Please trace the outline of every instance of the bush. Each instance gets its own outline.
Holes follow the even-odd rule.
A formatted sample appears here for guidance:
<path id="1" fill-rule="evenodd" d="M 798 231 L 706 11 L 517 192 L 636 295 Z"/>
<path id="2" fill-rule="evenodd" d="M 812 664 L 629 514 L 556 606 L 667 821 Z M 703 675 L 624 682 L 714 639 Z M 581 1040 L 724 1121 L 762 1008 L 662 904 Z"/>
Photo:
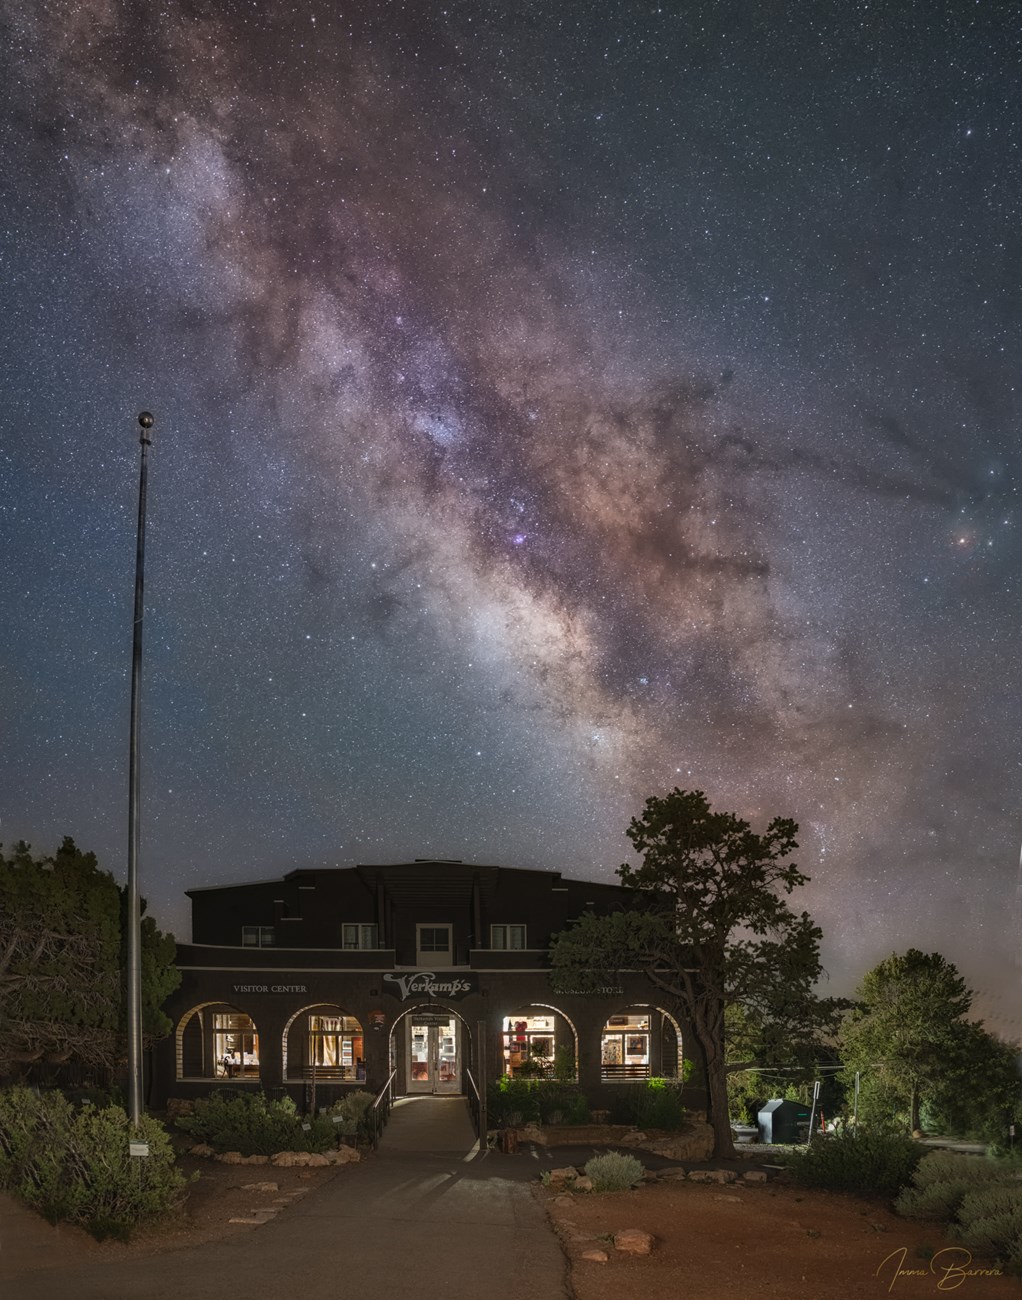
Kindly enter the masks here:
<path id="1" fill-rule="evenodd" d="M 909 1182 L 926 1149 L 902 1134 L 860 1127 L 813 1141 L 808 1147 L 785 1156 L 784 1163 L 795 1181 L 805 1186 L 860 1193 L 894 1196 Z"/>
<path id="2" fill-rule="evenodd" d="M 676 1130 L 682 1127 L 685 1114 L 681 1099 L 683 1083 L 679 1080 L 655 1077 L 648 1079 L 607 1089 L 607 1106 L 612 1124 L 619 1124 L 642 1128 Z"/>
<path id="3" fill-rule="evenodd" d="M 1006 1184 L 993 1184 L 977 1187 L 965 1194 L 958 1209 L 957 1224 L 952 1226 L 950 1235 L 976 1254 L 1006 1261 L 1016 1272 L 1022 1265 L 1022 1184 L 1014 1181 Z"/>
<path id="4" fill-rule="evenodd" d="M 346 1095 L 332 1105 L 324 1114 L 334 1126 L 335 1131 L 344 1134 L 366 1136 L 366 1117 L 374 1102 L 374 1098 L 372 1094 L 363 1090 L 359 1090 Z M 335 1116 L 341 1119 L 337 1124 Z"/>
<path id="5" fill-rule="evenodd" d="M 288 1097 L 271 1101 L 262 1092 L 233 1094 L 213 1093 L 206 1099 L 196 1101 L 191 1115 L 178 1117 L 175 1121 L 177 1127 L 206 1143 L 219 1152 L 236 1151 L 243 1155 L 272 1155 L 282 1151 L 323 1152 L 335 1146 L 335 1127 L 330 1120 L 322 1118 L 301 1118 L 293 1101 Z"/>
<path id="6" fill-rule="evenodd" d="M 977 1188 L 1006 1181 L 1019 1167 L 1014 1164 L 963 1153 L 937 1150 L 925 1155 L 914 1172 L 911 1186 L 905 1188 L 897 1199 L 895 1207 L 898 1213 L 906 1217 L 950 1221 L 954 1218 L 965 1196 Z"/>
<path id="7" fill-rule="evenodd" d="M 606 1192 L 627 1191 L 643 1181 L 643 1166 L 635 1156 L 611 1152 L 591 1158 L 584 1167 L 585 1174 L 591 1179 L 594 1192 Z"/>
<path id="8" fill-rule="evenodd" d="M 78 1223 L 98 1239 L 111 1236 L 125 1241 L 141 1222 L 165 1216 L 177 1203 L 187 1182 L 174 1165 L 174 1155 L 168 1138 L 160 1123 L 143 1116 L 136 1134 L 124 1110 L 117 1106 L 98 1107 L 86 1101 L 78 1110 L 58 1092 L 39 1095 L 23 1087 L 0 1093 L 0 1184 L 53 1222 Z M 129 1156 L 129 1138 L 149 1143 L 148 1158 Z"/>
<path id="9" fill-rule="evenodd" d="M 517 1077 L 513 1078 L 505 1075 L 490 1084 L 487 1091 L 488 1120 L 493 1127 L 517 1127 L 524 1123 L 579 1124 L 587 1122 L 590 1117 L 588 1101 L 578 1087 L 571 1084 Z"/>

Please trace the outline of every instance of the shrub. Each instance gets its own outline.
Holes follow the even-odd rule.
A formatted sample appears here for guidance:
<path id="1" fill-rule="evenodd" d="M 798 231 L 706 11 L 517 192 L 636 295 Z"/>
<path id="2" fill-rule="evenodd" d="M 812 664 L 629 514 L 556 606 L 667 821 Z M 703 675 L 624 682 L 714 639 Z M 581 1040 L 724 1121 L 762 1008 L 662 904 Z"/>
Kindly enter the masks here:
<path id="1" fill-rule="evenodd" d="M 975 1187 L 964 1195 L 958 1210 L 957 1224 L 952 1226 L 950 1235 L 978 1255 L 1003 1259 L 1018 1268 L 1022 1263 L 1022 1183 L 1014 1182 Z"/>
<path id="2" fill-rule="evenodd" d="M 906 1187 L 896 1201 L 896 1211 L 906 1217 L 952 1221 L 967 1193 L 979 1187 L 1003 1182 L 1017 1170 L 1016 1165 L 962 1153 L 937 1150 L 925 1155 L 914 1172 L 911 1186 Z"/>
<path id="3" fill-rule="evenodd" d="M 77 1110 L 60 1092 L 38 1095 L 23 1087 L 0 1093 L 0 1184 L 52 1221 L 78 1223 L 98 1239 L 110 1236 L 125 1240 L 139 1223 L 165 1216 L 177 1203 L 187 1182 L 174 1165 L 174 1154 L 162 1125 L 144 1115 L 136 1133 L 122 1108 L 115 1106 L 98 1107 L 87 1101 Z M 129 1156 L 129 1138 L 149 1143 L 148 1158 Z"/>
<path id="4" fill-rule="evenodd" d="M 337 1132 L 350 1135 L 366 1135 L 366 1117 L 374 1102 L 373 1094 L 363 1090 L 359 1090 L 346 1095 L 333 1104 L 324 1114 L 334 1126 Z M 341 1122 L 336 1122 L 338 1116 Z"/>
<path id="5" fill-rule="evenodd" d="M 682 1081 L 655 1077 L 646 1080 L 616 1086 L 607 1090 L 607 1108 L 610 1112 L 610 1123 L 645 1128 L 676 1130 L 684 1123 L 684 1108 L 681 1101 Z"/>
<path id="6" fill-rule="evenodd" d="M 589 1159 L 584 1168 L 585 1174 L 591 1179 L 594 1192 L 605 1192 L 626 1191 L 642 1182 L 643 1176 L 643 1166 L 635 1156 L 611 1152 Z"/>
<path id="7" fill-rule="evenodd" d="M 487 1091 L 487 1104 L 490 1123 L 495 1127 L 515 1127 L 523 1123 L 540 1122 L 539 1083 L 528 1079 L 513 1078 L 505 1075 L 489 1084 Z"/>
<path id="8" fill-rule="evenodd" d="M 805 1186 L 868 1194 L 894 1195 L 908 1183 L 925 1150 L 922 1146 L 904 1135 L 865 1128 L 858 1128 L 814 1141 L 808 1147 L 785 1156 L 784 1162 L 795 1181 Z"/>
<path id="9" fill-rule="evenodd" d="M 218 1152 L 236 1151 L 243 1155 L 272 1155 L 282 1151 L 323 1152 L 335 1145 L 335 1127 L 330 1120 L 322 1118 L 301 1118 L 293 1101 L 288 1097 L 271 1101 L 262 1092 L 229 1094 L 213 1093 L 206 1099 L 196 1101 L 192 1114 L 175 1119 L 176 1126 L 211 1146 Z"/>

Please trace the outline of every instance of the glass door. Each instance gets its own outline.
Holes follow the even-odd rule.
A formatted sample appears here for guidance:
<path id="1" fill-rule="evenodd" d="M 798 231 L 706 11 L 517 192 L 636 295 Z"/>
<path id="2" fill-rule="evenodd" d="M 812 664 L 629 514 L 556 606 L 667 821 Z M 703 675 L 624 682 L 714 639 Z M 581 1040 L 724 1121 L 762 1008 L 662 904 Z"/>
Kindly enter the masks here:
<path id="1" fill-rule="evenodd" d="M 455 1016 L 446 1021 L 435 1016 L 415 1018 L 414 1012 L 409 1018 L 407 1048 L 408 1069 L 407 1086 L 409 1093 L 458 1094 L 461 1090 L 458 1020 Z"/>

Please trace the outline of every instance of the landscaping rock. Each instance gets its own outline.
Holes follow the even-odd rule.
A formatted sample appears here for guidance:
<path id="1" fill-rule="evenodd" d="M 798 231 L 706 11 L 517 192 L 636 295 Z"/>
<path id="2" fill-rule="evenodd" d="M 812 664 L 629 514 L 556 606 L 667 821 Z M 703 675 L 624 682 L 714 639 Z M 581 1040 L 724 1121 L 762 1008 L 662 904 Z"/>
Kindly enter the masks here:
<path id="1" fill-rule="evenodd" d="M 219 1162 L 230 1165 L 238 1165 L 246 1163 L 246 1158 L 242 1156 L 240 1152 L 234 1151 L 218 1154 L 214 1158 Z"/>
<path id="2" fill-rule="evenodd" d="M 749 1183 L 765 1183 L 768 1177 L 766 1171 L 747 1171 L 742 1174 L 742 1181 Z"/>
<path id="3" fill-rule="evenodd" d="M 298 1162 L 298 1153 L 290 1152 L 278 1152 L 270 1158 L 270 1164 L 279 1167 L 294 1167 Z"/>
<path id="4" fill-rule="evenodd" d="M 609 1258 L 607 1252 L 603 1250 L 594 1248 L 583 1251 L 580 1258 L 594 1262 L 606 1264 Z"/>
<path id="5" fill-rule="evenodd" d="M 331 1162 L 326 1155 L 318 1153 L 309 1153 L 306 1157 L 306 1164 L 310 1167 L 327 1167 Z"/>
<path id="6" fill-rule="evenodd" d="M 216 1154 L 213 1148 L 206 1144 L 198 1144 L 190 1147 L 189 1154 L 193 1156 L 207 1158 L 213 1158 Z"/>
<path id="7" fill-rule="evenodd" d="M 726 1169 L 718 1169 L 714 1170 L 691 1170 L 688 1175 L 688 1179 L 695 1182 L 720 1184 L 733 1183 L 736 1179 L 734 1172 Z"/>
<path id="8" fill-rule="evenodd" d="M 570 1194 L 564 1193 L 555 1198 L 554 1203 L 561 1206 L 571 1206 L 575 1203 L 573 1198 Z"/>
<path id="9" fill-rule="evenodd" d="M 579 1171 L 574 1167 L 568 1167 L 558 1168 L 550 1171 L 550 1181 L 551 1185 L 562 1185 L 567 1182 L 577 1180 L 579 1176 Z"/>
<path id="10" fill-rule="evenodd" d="M 662 1181 L 671 1181 L 684 1180 L 687 1175 L 687 1170 L 682 1166 L 679 1167 L 664 1169 L 658 1172 L 658 1179 Z"/>
<path id="11" fill-rule="evenodd" d="M 581 1192 L 593 1192 L 593 1181 L 587 1176 L 582 1176 L 577 1178 L 574 1184 L 574 1190 Z"/>
<path id="12" fill-rule="evenodd" d="M 637 1228 L 629 1228 L 617 1231 L 614 1236 L 614 1245 L 617 1250 L 626 1253 L 638 1255 L 648 1255 L 652 1251 L 654 1240 L 651 1234 Z"/>

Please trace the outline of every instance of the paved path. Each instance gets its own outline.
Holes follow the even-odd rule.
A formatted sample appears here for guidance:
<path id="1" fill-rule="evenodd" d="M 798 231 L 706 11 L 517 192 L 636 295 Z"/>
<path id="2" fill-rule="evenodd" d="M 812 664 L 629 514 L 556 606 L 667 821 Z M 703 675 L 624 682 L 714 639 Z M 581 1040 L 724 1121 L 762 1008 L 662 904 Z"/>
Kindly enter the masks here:
<path id="1" fill-rule="evenodd" d="M 535 1158 L 507 1157 L 479 1151 L 463 1098 L 406 1098 L 395 1106 L 378 1153 L 286 1209 L 279 1218 L 227 1241 L 115 1263 L 62 1265 L 6 1277 L 1 1300 L 225 1300 L 229 1297 L 296 1297 L 300 1300 L 394 1300 L 402 1296 L 465 1300 L 512 1295 L 518 1300 L 560 1300 L 568 1296 L 566 1260 L 527 1182 L 555 1161 L 546 1151 Z"/>

